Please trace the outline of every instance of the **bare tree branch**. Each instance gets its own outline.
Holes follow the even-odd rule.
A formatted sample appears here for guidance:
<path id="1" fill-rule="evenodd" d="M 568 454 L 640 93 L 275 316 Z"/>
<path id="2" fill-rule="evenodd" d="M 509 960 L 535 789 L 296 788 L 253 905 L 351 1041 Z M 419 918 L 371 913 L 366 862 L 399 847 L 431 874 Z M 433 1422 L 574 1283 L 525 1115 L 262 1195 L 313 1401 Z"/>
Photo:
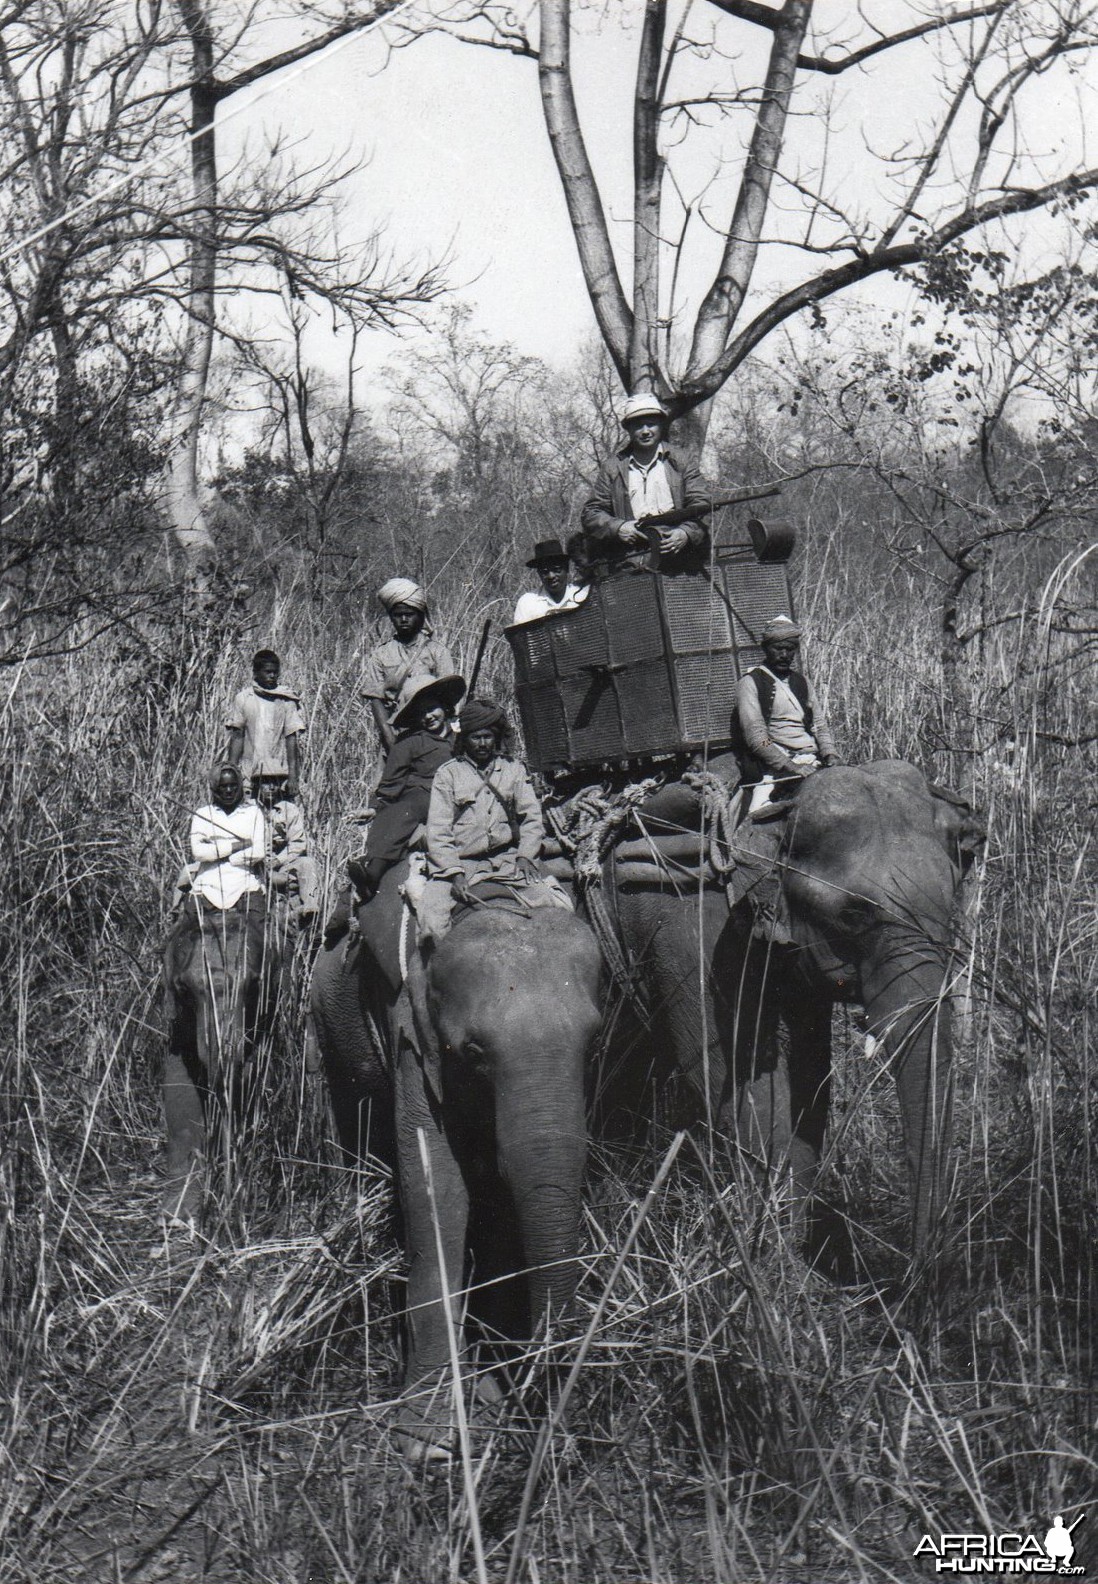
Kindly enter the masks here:
<path id="1" fill-rule="evenodd" d="M 1093 167 L 1046 186 L 1010 192 L 967 209 L 917 240 L 872 251 L 781 294 L 729 343 L 722 354 L 701 375 L 686 378 L 673 405 L 680 413 L 712 397 L 737 366 L 774 328 L 810 304 L 821 302 L 851 285 L 888 271 L 894 271 L 931 259 L 951 243 L 994 220 L 1028 212 L 1098 187 L 1098 167 Z"/>
<path id="2" fill-rule="evenodd" d="M 540 0 L 541 31 L 538 67 L 543 111 L 586 282 L 598 325 L 624 384 L 628 384 L 632 317 L 620 280 L 597 187 L 582 134 L 571 81 L 570 58 L 570 0 Z"/>
<path id="3" fill-rule="evenodd" d="M 831 75 L 839 75 L 880 53 L 947 28 L 996 14 L 1004 9 L 1009 0 L 991 0 L 986 4 L 973 7 L 941 17 L 930 19 L 894 34 L 890 34 L 837 58 L 832 58 L 799 53 L 796 60 L 797 69 Z M 775 31 L 781 26 L 781 13 L 754 0 L 709 0 L 716 8 L 729 15 Z"/>
<path id="4" fill-rule="evenodd" d="M 378 21 L 406 4 L 408 0 L 375 0 L 365 12 L 352 12 L 321 35 L 269 57 L 228 77 L 219 78 L 213 86 L 214 95 L 218 102 L 276 72 L 309 58 L 344 37 Z"/>
<path id="5" fill-rule="evenodd" d="M 753 272 L 773 178 L 778 165 L 795 73 L 795 61 L 811 15 L 811 0 L 786 0 L 774 29 L 774 38 L 763 93 L 721 264 L 715 279 L 699 310 L 687 367 L 686 384 L 697 382 L 703 371 L 718 358 L 739 313 Z"/>
<path id="6" fill-rule="evenodd" d="M 658 148 L 660 114 L 659 97 L 662 47 L 666 18 L 666 0 L 646 0 L 634 98 L 634 246 L 633 321 L 629 363 L 631 382 L 636 387 L 655 390 L 660 383 L 659 360 L 660 217 L 664 163 Z"/>

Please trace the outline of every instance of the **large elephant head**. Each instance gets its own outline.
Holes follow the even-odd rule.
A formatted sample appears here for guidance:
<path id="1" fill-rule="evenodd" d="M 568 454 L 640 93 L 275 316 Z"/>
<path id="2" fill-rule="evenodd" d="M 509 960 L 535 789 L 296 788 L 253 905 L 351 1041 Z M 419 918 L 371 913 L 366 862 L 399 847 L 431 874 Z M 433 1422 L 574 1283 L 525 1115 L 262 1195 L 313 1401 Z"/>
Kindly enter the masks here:
<path id="1" fill-rule="evenodd" d="M 950 1002 L 954 973 L 951 921 L 959 883 L 984 835 L 981 826 L 961 799 L 930 787 L 917 768 L 897 760 L 857 767 L 838 767 L 814 776 L 802 785 L 782 848 L 783 886 L 794 942 L 834 994 L 854 997 L 864 1004 L 871 1036 L 889 1054 L 898 1088 L 913 1195 L 913 1241 L 916 1252 L 925 1248 L 939 1205 L 949 1114 Z"/>
<path id="2" fill-rule="evenodd" d="M 863 1001 L 872 1033 L 891 1056 L 900 1096 L 913 1189 L 914 1248 L 926 1248 L 938 1203 L 948 1118 L 949 1016 L 951 915 L 958 885 L 983 833 L 961 800 L 933 789 L 911 765 L 887 762 L 858 768 L 834 767 L 803 781 L 776 852 L 792 942 L 777 946 L 757 922 L 751 899 L 741 891 L 731 913 L 721 887 L 682 885 L 672 879 L 618 880 L 617 916 L 624 944 L 640 968 L 652 1038 L 637 1043 L 653 1068 L 665 1052 L 706 1100 L 706 1114 L 765 1173 L 791 1174 L 795 1204 L 803 1209 L 818 1168 L 829 1104 L 831 1011 L 835 999 Z M 737 860 L 751 880 L 756 849 L 748 839 Z"/>
<path id="3" fill-rule="evenodd" d="M 443 1100 L 465 1110 L 479 1093 L 490 1107 L 494 1165 L 512 1200 L 529 1275 L 531 1319 L 535 1322 L 566 1305 L 574 1288 L 587 1134 L 584 1104 L 584 1065 L 599 1026 L 599 953 L 588 928 L 569 913 L 540 908 L 526 921 L 498 912 L 486 912 L 450 934 L 432 958 L 427 975 L 427 1004 L 437 1046 L 438 1072 Z"/>
<path id="4" fill-rule="evenodd" d="M 314 968 L 311 1010 L 345 1147 L 362 1136 L 361 1114 L 379 1105 L 386 1078 L 378 1047 L 385 1045 L 390 1066 L 400 1208 L 408 1259 L 408 1352 L 400 1424 L 405 1446 L 418 1451 L 446 1446 L 450 1435 L 448 1306 L 459 1322 L 466 1282 L 524 1272 L 526 1314 L 515 1323 L 534 1331 L 567 1306 L 575 1287 L 587 1136 L 584 1109 L 584 1063 L 599 1026 L 600 953 L 589 928 L 569 912 L 540 907 L 528 915 L 487 910 L 467 916 L 435 949 L 426 967 L 412 950 L 407 987 L 395 995 L 363 946 L 348 954 L 340 945 L 321 954 Z"/>
<path id="5" fill-rule="evenodd" d="M 244 1058 L 248 1039 L 261 1022 L 271 990 L 271 952 L 262 913 L 208 908 L 183 919 L 183 927 L 173 932 L 166 947 L 164 977 L 169 1022 L 184 1040 L 193 1041 L 195 1052 L 212 1082 Z"/>

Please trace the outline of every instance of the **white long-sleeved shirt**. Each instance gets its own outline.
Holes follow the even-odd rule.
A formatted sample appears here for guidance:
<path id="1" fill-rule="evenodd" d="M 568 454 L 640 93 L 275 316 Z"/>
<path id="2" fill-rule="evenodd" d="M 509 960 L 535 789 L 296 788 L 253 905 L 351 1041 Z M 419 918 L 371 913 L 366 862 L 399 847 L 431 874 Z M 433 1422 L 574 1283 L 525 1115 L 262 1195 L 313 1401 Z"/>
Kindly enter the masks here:
<path id="1" fill-rule="evenodd" d="M 545 591 L 532 591 L 523 593 L 518 599 L 512 619 L 512 624 L 523 624 L 530 621 L 538 620 L 551 613 L 575 608 L 586 600 L 589 590 L 587 586 L 568 583 L 560 601 L 555 603 Z"/>
<path id="2" fill-rule="evenodd" d="M 192 818 L 190 837 L 192 855 L 199 865 L 191 889 L 219 909 L 227 909 L 235 905 L 244 894 L 263 890 L 256 871 L 266 854 L 265 825 L 262 810 L 253 802 L 243 802 L 229 813 L 214 804 L 204 805 L 197 810 Z M 247 846 L 233 851 L 233 838 L 246 838 Z"/>

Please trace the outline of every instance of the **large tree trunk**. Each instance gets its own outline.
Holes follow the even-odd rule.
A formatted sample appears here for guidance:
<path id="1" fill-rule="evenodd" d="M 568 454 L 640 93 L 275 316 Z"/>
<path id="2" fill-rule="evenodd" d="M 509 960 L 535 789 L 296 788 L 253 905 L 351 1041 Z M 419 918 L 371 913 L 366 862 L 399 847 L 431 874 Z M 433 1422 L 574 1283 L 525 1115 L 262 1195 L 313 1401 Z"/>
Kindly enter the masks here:
<path id="1" fill-rule="evenodd" d="M 168 513 L 175 540 L 183 555 L 189 580 L 200 588 L 205 587 L 216 560 L 216 546 L 202 507 L 198 478 L 198 451 L 215 327 L 215 295 L 217 252 L 217 172 L 215 134 L 216 94 L 214 87 L 213 35 L 201 0 L 180 0 L 180 9 L 191 40 L 193 76 L 191 98 L 191 154 L 193 198 L 190 253 L 190 278 L 185 304 L 188 318 L 177 394 L 165 492 Z"/>
<path id="2" fill-rule="evenodd" d="M 647 0 L 639 58 L 634 101 L 634 244 L 633 315 L 629 373 L 631 389 L 658 391 L 661 385 L 658 350 L 660 327 L 660 229 L 663 164 L 658 147 L 660 114 L 659 81 L 666 12 L 666 0 Z"/>
<path id="3" fill-rule="evenodd" d="M 700 465 L 701 458 L 705 443 L 713 406 L 712 400 L 701 403 L 682 415 L 674 422 L 672 439 L 677 449 L 682 452 L 696 465 Z"/>
<path id="4" fill-rule="evenodd" d="M 629 352 L 632 317 L 619 279 L 605 216 L 580 126 L 570 75 L 570 0 L 541 0 L 538 70 L 544 116 L 588 290 L 599 329 L 624 385 L 629 383 Z"/>

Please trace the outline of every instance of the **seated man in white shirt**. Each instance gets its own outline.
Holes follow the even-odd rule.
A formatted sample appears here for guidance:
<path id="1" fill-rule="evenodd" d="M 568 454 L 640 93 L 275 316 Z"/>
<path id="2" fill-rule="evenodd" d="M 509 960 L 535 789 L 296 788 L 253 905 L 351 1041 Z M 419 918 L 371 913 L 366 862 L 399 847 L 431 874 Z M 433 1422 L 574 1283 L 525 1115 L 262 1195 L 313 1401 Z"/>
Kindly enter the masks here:
<path id="1" fill-rule="evenodd" d="M 586 600 L 588 588 L 570 580 L 570 558 L 568 552 L 557 538 L 536 543 L 533 555 L 525 564 L 538 572 L 542 587 L 540 591 L 533 591 L 522 594 L 517 602 L 512 620 L 514 625 L 540 619 L 553 612 L 573 608 Z"/>
<path id="2" fill-rule="evenodd" d="M 193 862 L 185 870 L 192 900 L 187 905 L 188 912 L 194 911 L 200 903 L 224 911 L 238 906 L 243 898 L 247 909 L 264 907 L 264 888 L 258 872 L 266 854 L 265 823 L 262 811 L 253 801 L 245 802 L 243 777 L 238 766 L 226 762 L 216 767 L 210 779 L 212 802 L 197 808 L 190 826 L 190 844 Z"/>

